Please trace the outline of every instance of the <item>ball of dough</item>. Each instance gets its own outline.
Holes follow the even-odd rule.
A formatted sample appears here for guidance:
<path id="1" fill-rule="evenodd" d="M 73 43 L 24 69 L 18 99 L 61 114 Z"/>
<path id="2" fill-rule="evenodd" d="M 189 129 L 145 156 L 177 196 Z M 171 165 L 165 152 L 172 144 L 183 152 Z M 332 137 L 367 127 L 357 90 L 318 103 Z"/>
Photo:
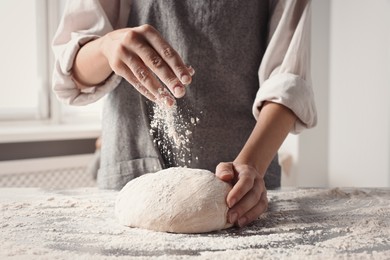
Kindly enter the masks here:
<path id="1" fill-rule="evenodd" d="M 121 224 L 128 226 L 148 229 L 156 231 L 172 232 L 177 233 L 201 233 L 224 229 L 233 226 L 227 220 L 227 215 L 228 207 L 226 201 L 227 194 L 231 189 L 231 185 L 222 181 L 211 172 L 206 170 L 177 167 L 173 167 L 154 173 L 148 173 L 132 180 L 120 191 L 116 200 L 115 213 Z"/>

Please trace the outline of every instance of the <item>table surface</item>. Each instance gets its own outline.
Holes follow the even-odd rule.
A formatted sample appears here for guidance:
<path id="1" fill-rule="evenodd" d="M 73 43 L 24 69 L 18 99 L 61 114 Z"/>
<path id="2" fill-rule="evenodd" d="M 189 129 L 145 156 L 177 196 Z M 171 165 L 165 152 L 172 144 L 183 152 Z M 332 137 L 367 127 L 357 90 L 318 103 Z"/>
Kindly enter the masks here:
<path id="1" fill-rule="evenodd" d="M 262 258 L 267 259 L 293 258 L 362 259 L 370 258 L 381 259 L 390 259 L 390 189 L 305 189 L 269 191 L 269 210 L 251 225 L 241 229 L 235 228 L 204 234 L 172 234 L 125 227 L 118 224 L 113 213 L 117 192 L 89 188 L 73 190 L 46 190 L 30 188 L 2 188 L 0 192 L 0 206 L 1 210 L 0 221 L 0 258 L 31 259 L 50 259 L 89 258 L 98 259 L 117 258 L 122 259 L 136 258 L 142 259 L 159 258 L 180 259 L 184 258 L 227 259 L 231 258 L 242 259 Z"/>

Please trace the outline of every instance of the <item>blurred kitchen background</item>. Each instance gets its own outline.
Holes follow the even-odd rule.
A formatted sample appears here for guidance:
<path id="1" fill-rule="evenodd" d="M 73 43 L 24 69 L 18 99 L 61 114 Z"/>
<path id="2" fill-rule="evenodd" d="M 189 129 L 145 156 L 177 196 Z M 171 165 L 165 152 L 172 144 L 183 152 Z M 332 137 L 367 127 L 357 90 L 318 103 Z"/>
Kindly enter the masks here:
<path id="1" fill-rule="evenodd" d="M 390 0 L 312 0 L 312 75 L 319 119 L 318 126 L 297 136 L 291 134 L 280 149 L 280 160 L 283 167 L 282 186 L 319 187 L 390 187 Z M 71 188 L 97 185 L 92 177 L 95 163 L 95 142 L 100 133 L 100 113 L 104 99 L 92 105 L 84 107 L 71 107 L 60 104 L 51 92 L 51 75 L 53 60 L 50 44 L 66 1 L 60 0 L 0 0 L 0 30 L 2 34 L 0 45 L 0 92 L 0 187 L 19 186 L 54 188 Z"/>

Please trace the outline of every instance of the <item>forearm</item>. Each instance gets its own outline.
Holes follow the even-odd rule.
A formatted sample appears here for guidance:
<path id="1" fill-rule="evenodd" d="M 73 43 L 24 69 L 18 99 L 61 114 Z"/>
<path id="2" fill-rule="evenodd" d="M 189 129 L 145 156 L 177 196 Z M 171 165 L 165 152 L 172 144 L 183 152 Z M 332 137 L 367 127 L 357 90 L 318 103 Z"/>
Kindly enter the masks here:
<path id="1" fill-rule="evenodd" d="M 81 48 L 77 54 L 72 70 L 73 73 L 73 77 L 76 81 L 78 87 L 81 88 L 85 86 L 90 86 L 97 85 L 103 82 L 113 72 L 106 58 L 103 54 L 101 48 L 102 38 L 97 39 L 89 42 L 83 46 Z"/>
<path id="2" fill-rule="evenodd" d="M 260 174 L 264 175 L 266 170 L 279 148 L 294 125 L 297 118 L 291 110 L 282 105 L 270 102 L 265 103 L 260 113 L 255 127 L 246 143 L 234 162 L 240 164 L 246 164 L 255 168 Z"/>

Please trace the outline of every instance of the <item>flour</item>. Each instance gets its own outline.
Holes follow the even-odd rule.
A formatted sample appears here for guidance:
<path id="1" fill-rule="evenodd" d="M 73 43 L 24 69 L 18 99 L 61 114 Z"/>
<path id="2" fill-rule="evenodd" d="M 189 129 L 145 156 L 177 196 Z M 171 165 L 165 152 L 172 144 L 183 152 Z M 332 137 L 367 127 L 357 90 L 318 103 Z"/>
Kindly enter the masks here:
<path id="1" fill-rule="evenodd" d="M 153 105 L 153 112 L 151 122 L 151 130 L 150 134 L 154 137 L 154 141 L 169 165 L 167 166 L 186 166 L 190 165 L 192 161 L 191 144 L 192 136 L 194 127 L 199 123 L 199 118 L 194 116 L 190 116 L 190 111 L 187 109 L 179 108 L 176 103 L 173 106 L 169 107 L 165 105 L 157 103 Z"/>
<path id="2" fill-rule="evenodd" d="M 190 259 L 195 258 L 208 259 L 388 259 L 390 254 L 390 191 L 373 189 L 333 189 L 329 190 L 313 189 L 282 191 L 269 191 L 269 211 L 251 225 L 243 229 L 233 228 L 213 233 L 188 235 L 156 232 L 140 229 L 124 227 L 118 224 L 113 212 L 117 192 L 109 191 L 101 191 L 89 188 L 70 191 L 46 191 L 34 189 L 1 189 L 0 204 L 0 259 L 127 259 L 131 258 L 144 259 Z"/>

